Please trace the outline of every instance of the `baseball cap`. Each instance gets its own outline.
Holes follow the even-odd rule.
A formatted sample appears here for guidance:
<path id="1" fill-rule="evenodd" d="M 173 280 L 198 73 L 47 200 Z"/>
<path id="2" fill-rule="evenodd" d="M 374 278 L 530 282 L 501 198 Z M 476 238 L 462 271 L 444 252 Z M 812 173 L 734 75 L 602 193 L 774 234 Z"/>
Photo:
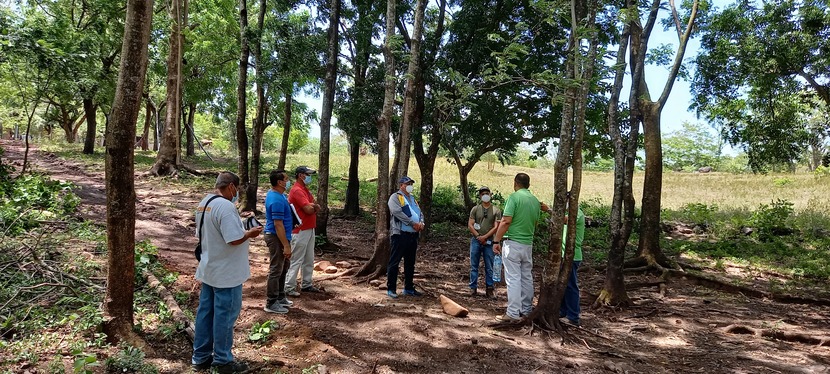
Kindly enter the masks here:
<path id="1" fill-rule="evenodd" d="M 404 184 L 415 183 L 415 180 L 407 176 L 402 176 L 399 180 L 398 184 Z"/>
<path id="2" fill-rule="evenodd" d="M 478 188 L 477 192 L 480 193 L 483 191 L 491 192 L 491 190 L 486 186 L 480 186 L 482 187 Z"/>
<path id="3" fill-rule="evenodd" d="M 310 168 L 306 166 L 300 166 L 295 169 L 295 175 L 304 174 L 309 175 L 316 174 L 316 170 Z"/>

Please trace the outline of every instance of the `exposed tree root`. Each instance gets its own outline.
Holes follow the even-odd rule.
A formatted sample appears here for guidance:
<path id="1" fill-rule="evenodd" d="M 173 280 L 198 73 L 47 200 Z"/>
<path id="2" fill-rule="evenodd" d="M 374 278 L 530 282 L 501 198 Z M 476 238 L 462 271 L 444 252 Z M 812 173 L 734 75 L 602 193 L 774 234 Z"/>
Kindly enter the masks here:
<path id="1" fill-rule="evenodd" d="M 664 285 L 666 281 L 662 279 L 661 280 L 649 282 L 637 282 L 629 283 L 625 284 L 625 286 L 626 290 L 632 290 L 641 288 L 645 288 Z"/>
<path id="2" fill-rule="evenodd" d="M 188 172 L 196 176 L 211 176 L 216 177 L 220 173 L 213 171 L 206 171 L 195 169 L 184 164 L 180 164 L 179 168 Z"/>
<path id="3" fill-rule="evenodd" d="M 743 325 L 732 324 L 722 329 L 724 332 L 730 334 L 741 334 L 757 336 L 784 341 L 815 345 L 820 346 L 830 346 L 830 337 L 824 336 L 815 336 L 799 333 L 787 332 L 775 329 L 758 329 Z"/>
<path id="4" fill-rule="evenodd" d="M 333 280 L 339 278 L 343 276 L 348 276 L 353 274 L 358 270 L 355 268 L 350 268 L 338 273 L 337 273 L 323 277 L 317 279 L 317 281 L 324 281 Z"/>
<path id="5" fill-rule="evenodd" d="M 682 278 L 694 284 L 728 293 L 739 294 L 755 298 L 764 298 L 783 303 L 803 304 L 827 306 L 830 306 L 830 300 L 802 297 L 786 294 L 777 294 L 765 291 L 758 290 L 745 286 L 731 284 L 725 281 L 709 277 L 696 273 L 679 271 L 670 269 L 666 269 L 664 277 L 668 276 L 678 278 Z"/>
<path id="6" fill-rule="evenodd" d="M 194 339 L 195 335 L 195 330 L 194 323 L 184 314 L 172 295 L 166 288 L 151 272 L 145 271 L 145 275 L 148 281 L 148 287 L 155 290 L 160 295 L 166 306 L 172 313 L 173 320 L 183 325 L 182 331 L 190 338 L 191 343 Z"/>

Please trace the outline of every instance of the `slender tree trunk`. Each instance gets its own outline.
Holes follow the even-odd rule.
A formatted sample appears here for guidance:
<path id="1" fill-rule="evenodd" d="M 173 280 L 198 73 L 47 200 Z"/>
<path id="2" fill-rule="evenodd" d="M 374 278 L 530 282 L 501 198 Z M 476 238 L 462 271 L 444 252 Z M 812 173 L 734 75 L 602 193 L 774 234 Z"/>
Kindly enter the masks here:
<path id="1" fill-rule="evenodd" d="M 33 107 L 31 113 L 27 113 L 27 123 L 25 137 L 25 147 L 23 163 L 20 174 L 21 176 L 25 174 L 27 170 L 28 164 L 28 156 L 30 147 L 29 144 L 29 140 L 30 130 L 36 110 L 38 106 L 38 102 L 34 102 Z"/>
<path id="2" fill-rule="evenodd" d="M 172 21 L 169 42 L 169 52 L 167 62 L 167 69 L 165 125 L 156 160 L 150 172 L 156 176 L 171 175 L 177 172 L 180 164 L 180 136 L 179 121 L 181 109 L 181 95 L 180 97 L 182 52 L 181 39 L 181 0 L 172 0 L 169 6 L 169 15 Z"/>
<path id="3" fill-rule="evenodd" d="M 147 99 L 146 102 L 145 117 L 145 121 L 142 134 L 141 145 L 141 149 L 146 152 L 149 148 L 149 143 L 148 139 L 149 135 L 149 130 L 154 118 L 153 117 L 153 113 L 151 105 L 149 99 Z"/>
<path id="4" fill-rule="evenodd" d="M 249 173 L 248 146 L 248 137 L 246 127 L 247 97 L 247 87 L 248 67 L 250 51 L 247 35 L 248 33 L 248 23 L 247 0 L 239 0 L 240 43 L 241 47 L 238 72 L 236 130 L 238 157 L 238 172 L 241 182 L 241 189 L 246 192 L 250 181 Z M 247 198 L 247 193 L 242 198 Z"/>
<path id="5" fill-rule="evenodd" d="M 94 154 L 94 149 L 97 123 L 96 122 L 96 115 L 97 107 L 91 98 L 86 98 L 82 101 L 87 123 L 87 128 L 84 145 L 83 154 Z"/>
<path id="6" fill-rule="evenodd" d="M 151 100 L 150 103 L 153 107 L 154 111 L 155 124 L 154 129 L 154 134 L 153 151 L 159 151 L 161 134 L 164 130 L 164 125 L 163 118 L 159 115 L 165 108 L 165 103 L 161 103 L 161 106 L 157 109 L 154 104 Z"/>
<path id="7" fill-rule="evenodd" d="M 625 224 L 627 219 L 629 222 L 632 217 L 623 216 L 624 204 L 628 203 L 626 196 L 626 185 L 630 187 L 632 175 L 628 173 L 626 151 L 627 147 L 622 135 L 621 126 L 630 126 L 631 121 L 623 124 L 618 119 L 619 98 L 621 93 L 625 71 L 626 53 L 629 41 L 630 29 L 627 24 L 623 31 L 617 55 L 615 78 L 607 113 L 607 121 L 610 135 L 614 149 L 615 166 L 614 171 L 614 192 L 612 200 L 609 235 L 611 246 L 609 250 L 604 286 L 596 300 L 594 305 L 628 306 L 630 302 L 625 288 L 623 271 L 624 255 L 631 231 L 631 226 Z M 628 139 L 629 143 L 632 138 L 629 134 Z M 636 145 L 636 135 L 633 140 Z"/>
<path id="8" fill-rule="evenodd" d="M 662 182 L 662 150 L 660 128 L 660 109 L 658 103 L 640 100 L 641 109 L 643 116 L 644 146 L 646 155 L 643 191 L 641 227 L 639 246 L 639 257 L 645 259 L 648 264 L 658 264 L 662 266 L 671 266 L 660 247 L 660 217 Z"/>
<path id="9" fill-rule="evenodd" d="M 130 340 L 133 335 L 133 299 L 135 272 L 134 260 L 135 230 L 134 147 L 137 119 L 140 108 L 147 66 L 147 55 L 153 11 L 153 0 L 129 0 L 128 4 L 117 87 L 112 109 L 113 123 L 107 128 L 106 163 L 108 273 L 106 298 L 104 302 L 104 331 L 112 341 Z"/>
<path id="10" fill-rule="evenodd" d="M 287 151 L 289 144 L 289 140 L 291 129 L 292 103 L 293 101 L 292 96 L 292 92 L 286 90 L 285 97 L 285 108 L 283 132 L 281 142 L 281 146 L 277 170 L 285 170 Z"/>
<path id="11" fill-rule="evenodd" d="M 268 111 L 268 107 L 266 91 L 266 79 L 264 79 L 264 68 L 262 60 L 262 40 L 267 4 L 266 0 L 260 0 L 257 20 L 257 34 L 253 41 L 253 47 L 252 52 L 255 62 L 255 73 L 257 104 L 256 109 L 256 116 L 253 123 L 252 143 L 249 184 L 245 190 L 244 211 L 256 211 L 257 196 L 259 181 L 261 162 L 260 163 L 263 138 L 264 132 L 267 125 Z"/>
<path id="12" fill-rule="evenodd" d="M 346 191 L 344 211 L 344 216 L 349 217 L 355 217 L 360 214 L 359 195 L 360 187 L 358 171 L 359 171 L 360 149 L 360 141 L 353 139 L 356 137 L 349 137 L 349 149 L 350 159 L 348 175 L 348 182 Z"/>
<path id="13" fill-rule="evenodd" d="M 383 49 L 386 72 L 383 108 L 378 123 L 378 166 L 377 197 L 374 252 L 372 258 L 364 264 L 355 276 L 362 276 L 377 277 L 384 274 L 390 258 L 390 246 L 389 223 L 390 215 L 387 205 L 388 198 L 390 194 L 389 183 L 389 148 L 388 143 L 394 104 L 396 81 L 394 56 L 393 51 L 395 32 L 396 0 L 387 0 L 386 23 L 386 34 Z"/>
<path id="14" fill-rule="evenodd" d="M 330 213 L 328 202 L 329 179 L 330 165 L 329 161 L 330 153 L 330 139 L 331 121 L 336 87 L 338 58 L 339 54 L 339 37 L 338 33 L 340 21 L 340 0 L 330 0 L 330 11 L 328 35 L 328 51 L 325 80 L 325 88 L 320 126 L 320 152 L 318 166 L 318 188 L 316 200 L 321 208 L 317 215 L 317 221 L 316 234 L 325 236 L 327 232 L 327 226 Z"/>
<path id="15" fill-rule="evenodd" d="M 408 68 L 404 100 L 404 114 L 402 124 L 399 133 L 399 144 L 395 154 L 396 165 L 395 169 L 397 173 L 394 177 L 408 174 L 408 169 L 410 157 L 411 141 L 411 135 L 417 102 L 418 84 L 418 79 L 421 74 L 421 39 L 423 31 L 424 17 L 425 9 L 427 0 L 417 0 L 411 42 L 411 50 Z"/>
<path id="16" fill-rule="evenodd" d="M 187 156 L 195 156 L 195 141 L 194 124 L 196 107 L 196 103 L 190 103 L 187 113 L 186 128 L 187 132 L 186 153 Z"/>

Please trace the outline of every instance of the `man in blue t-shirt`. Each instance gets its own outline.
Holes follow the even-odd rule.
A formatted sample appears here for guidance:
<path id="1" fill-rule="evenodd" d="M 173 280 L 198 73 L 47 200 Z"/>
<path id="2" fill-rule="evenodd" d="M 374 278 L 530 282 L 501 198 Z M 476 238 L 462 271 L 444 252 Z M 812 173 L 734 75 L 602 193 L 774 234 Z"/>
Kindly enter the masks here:
<path id="1" fill-rule="evenodd" d="M 293 226 L 293 222 L 291 208 L 285 195 L 285 191 L 289 188 L 290 182 L 287 173 L 283 170 L 273 170 L 269 176 L 271 187 L 266 196 L 265 203 L 265 210 L 266 220 L 264 232 L 264 239 L 269 249 L 270 261 L 269 273 L 267 280 L 267 299 L 264 310 L 271 313 L 285 314 L 293 303 L 286 298 L 285 285 L 286 276 L 290 263 L 291 253 L 291 247 L 290 243 Z"/>

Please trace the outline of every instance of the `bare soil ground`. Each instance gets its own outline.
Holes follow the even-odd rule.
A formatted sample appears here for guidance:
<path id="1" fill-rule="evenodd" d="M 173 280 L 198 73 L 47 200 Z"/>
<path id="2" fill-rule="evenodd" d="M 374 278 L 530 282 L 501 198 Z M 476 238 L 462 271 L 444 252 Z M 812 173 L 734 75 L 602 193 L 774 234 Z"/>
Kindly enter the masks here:
<path id="1" fill-rule="evenodd" d="M 786 304 L 715 291 L 674 278 L 662 294 L 656 286 L 631 290 L 629 294 L 637 306 L 627 310 L 589 309 L 594 295 L 600 291 L 605 274 L 594 269 L 603 264 L 587 264 L 579 274 L 582 290 L 583 328 L 568 328 L 564 341 L 556 334 L 533 332 L 526 328 L 495 330 L 489 327 L 496 315 L 503 313 L 507 298 L 503 287 L 498 288 L 496 300 L 468 296 L 467 284 L 469 266 L 467 237 L 431 240 L 419 247 L 416 286 L 427 293 L 422 297 L 402 297 L 394 301 L 387 298 L 384 291 L 346 276 L 322 281 L 329 275 L 315 272 L 315 283 L 326 291 L 321 294 L 304 294 L 294 299 L 295 305 L 287 315 L 272 315 L 263 311 L 267 270 L 267 249 L 259 238 L 251 246 L 252 278 L 244 285 L 243 308 L 235 330 L 235 356 L 254 365 L 254 372 L 302 372 L 315 366 L 312 372 L 349 373 L 554 373 L 558 372 L 607 373 L 830 373 L 830 347 L 822 338 L 830 337 L 830 307 L 814 305 Z M 195 311 L 199 288 L 193 277 L 196 262 L 191 253 L 195 243 L 192 210 L 207 191 L 193 190 L 147 176 L 139 169 L 136 175 L 137 211 L 136 240 L 148 239 L 160 249 L 160 259 L 167 268 L 180 274 L 172 290 L 190 293 L 189 302 L 181 308 Z M 82 198 L 81 213 L 87 219 L 104 224 L 106 203 L 103 163 L 88 165 L 34 150 L 29 154 L 35 168 L 57 179 L 76 183 L 78 195 Z M 325 253 L 317 260 L 346 261 L 358 265 L 372 256 L 373 228 L 369 223 L 335 218 L 329 224 L 329 238 L 342 248 L 338 253 Z M 182 335 L 171 341 L 149 341 L 155 351 L 150 358 L 163 373 L 190 372 L 191 346 Z M 264 344 L 253 344 L 246 339 L 253 323 L 275 320 L 280 326 Z M 455 318 L 443 313 L 437 296 L 445 295 L 471 310 L 467 318 Z M 23 153 L 22 144 L 2 140 L 6 158 L 20 165 Z M 817 338 L 808 344 L 776 339 L 796 334 Z M 748 334 L 746 330 L 727 328 L 736 324 L 767 331 L 766 336 Z M 629 282 L 654 281 L 654 277 L 639 275 L 627 277 Z M 748 276 L 739 269 L 720 276 L 735 279 Z M 754 285 L 752 279 L 740 279 Z"/>

